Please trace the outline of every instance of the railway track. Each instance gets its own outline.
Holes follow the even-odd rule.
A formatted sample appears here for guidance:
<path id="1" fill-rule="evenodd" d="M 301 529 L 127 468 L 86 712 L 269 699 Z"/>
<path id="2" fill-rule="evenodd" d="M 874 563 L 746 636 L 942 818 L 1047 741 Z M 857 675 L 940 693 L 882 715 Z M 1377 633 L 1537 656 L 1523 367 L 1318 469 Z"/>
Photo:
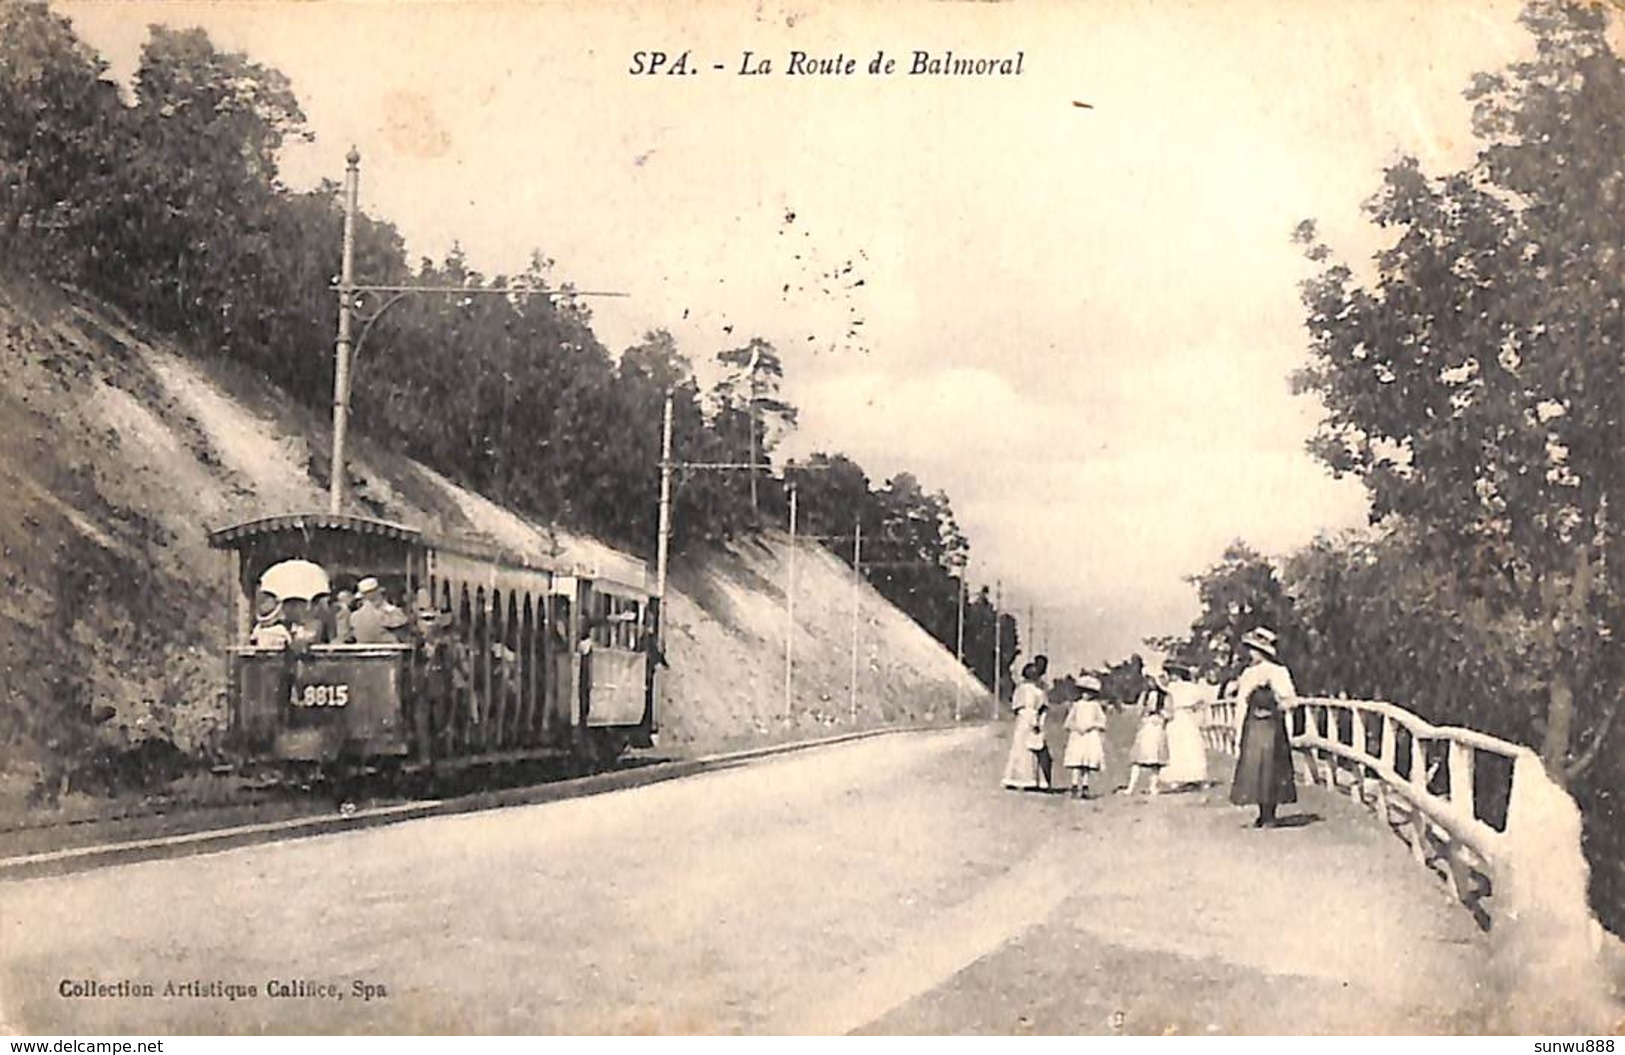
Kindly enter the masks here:
<path id="1" fill-rule="evenodd" d="M 0 862 L 19 857 L 83 847 L 200 833 L 216 829 L 335 816 L 349 816 L 359 812 L 408 806 L 415 802 L 443 803 L 522 793 L 583 778 L 549 765 L 502 768 L 482 777 L 461 773 L 407 788 L 362 780 L 342 787 L 277 785 L 211 789 L 194 794 L 165 795 L 66 812 L 37 814 L 0 820 Z M 611 767 L 591 776 L 603 776 L 672 763 L 671 758 L 623 758 Z"/>
<path id="2" fill-rule="evenodd" d="M 254 802 L 191 804 L 182 798 L 60 819 L 43 818 L 0 828 L 0 880 L 60 874 L 131 861 L 212 852 L 237 846 L 351 830 L 412 819 L 569 799 L 695 775 L 742 764 L 756 758 L 890 734 L 939 730 L 954 726 L 933 724 L 901 728 L 880 728 L 695 758 L 627 758 L 612 768 L 584 776 L 565 776 L 546 781 L 493 783 L 471 789 L 447 788 L 447 797 L 378 796 L 369 798 L 268 795 Z"/>

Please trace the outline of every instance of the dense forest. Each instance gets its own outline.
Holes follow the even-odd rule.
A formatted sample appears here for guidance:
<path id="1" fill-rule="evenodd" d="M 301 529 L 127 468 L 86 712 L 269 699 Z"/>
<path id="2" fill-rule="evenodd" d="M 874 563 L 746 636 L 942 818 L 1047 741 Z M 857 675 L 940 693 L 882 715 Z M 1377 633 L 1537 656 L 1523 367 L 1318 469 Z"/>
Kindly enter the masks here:
<path id="1" fill-rule="evenodd" d="M 1522 16 L 1537 44 L 1530 59 L 1476 78 L 1468 90 L 1480 149 L 1469 168 L 1435 176 L 1409 158 L 1392 165 L 1366 207 L 1370 220 L 1392 235 L 1391 244 L 1360 272 L 1337 258 L 1308 221 L 1296 233 L 1314 273 L 1302 288 L 1312 361 L 1295 383 L 1321 400 L 1325 416 L 1310 449 L 1333 472 L 1361 479 L 1372 498 L 1370 530 L 1320 539 L 1275 560 L 1237 541 L 1214 567 L 1194 578 L 1202 610 L 1187 634 L 1148 642 L 1221 678 L 1233 674 L 1241 633 L 1258 624 L 1274 627 L 1301 692 L 1393 701 L 1436 723 L 1467 726 L 1532 746 L 1583 809 L 1594 905 L 1608 927 L 1625 934 L 1625 834 L 1619 810 L 1625 772 L 1617 715 L 1625 685 L 1625 517 L 1625 477 L 1619 455 L 1625 405 L 1625 67 L 1606 39 L 1608 15 L 1602 7 L 1536 0 Z"/>
<path id="2" fill-rule="evenodd" d="M 245 363 L 314 409 L 330 403 L 343 216 L 338 184 L 294 191 L 279 179 L 278 156 L 285 143 L 314 138 L 289 79 L 245 55 L 218 51 L 204 32 L 153 26 L 128 93 L 108 79 L 106 63 L 44 4 L 6 1 L 0 10 L 0 258 L 14 271 L 84 288 L 200 357 L 227 357 Z M 454 246 L 443 259 L 409 262 L 403 237 L 385 218 L 362 215 L 356 227 L 356 273 L 369 283 L 434 285 L 509 291 L 506 295 L 428 295 L 360 305 L 374 320 L 356 359 L 351 421 L 371 439 L 428 464 L 461 484 L 540 519 L 587 532 L 648 557 L 655 547 L 662 405 L 669 392 L 674 403 L 674 449 L 682 462 L 770 462 L 797 415 L 782 393 L 784 360 L 766 340 L 711 351 L 719 381 L 702 387 L 690 357 L 662 330 L 615 355 L 599 343 L 588 308 L 540 250 L 517 275 L 477 274 Z M 845 455 L 820 454 L 804 469 L 777 464 L 761 473 L 679 473 L 674 495 L 673 548 L 732 543 L 788 523 L 787 485 L 796 484 L 802 528 L 851 562 L 853 535 L 863 533 L 863 572 L 878 589 L 952 650 L 959 635 L 959 591 L 969 549 L 946 496 L 903 473 L 879 485 Z M 985 589 L 968 588 L 963 631 L 966 662 L 987 685 L 994 684 L 995 612 Z M 1005 662 L 1016 652 L 1016 621 L 1006 614 L 998 619 Z M 329 468 L 312 460 L 310 474 L 326 487 Z"/>

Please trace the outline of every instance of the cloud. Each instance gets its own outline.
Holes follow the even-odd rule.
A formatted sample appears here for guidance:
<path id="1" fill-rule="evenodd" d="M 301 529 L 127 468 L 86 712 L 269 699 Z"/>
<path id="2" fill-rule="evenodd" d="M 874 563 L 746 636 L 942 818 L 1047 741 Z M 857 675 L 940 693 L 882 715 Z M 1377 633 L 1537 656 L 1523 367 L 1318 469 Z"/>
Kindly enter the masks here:
<path id="1" fill-rule="evenodd" d="M 415 253 L 442 253 L 456 238 L 486 273 L 518 270 L 534 247 L 559 260 L 559 278 L 629 296 L 592 302 L 599 335 L 617 351 L 652 327 L 667 327 L 696 362 L 760 333 L 781 348 L 803 427 L 788 451 L 843 450 L 880 479 L 904 469 L 948 493 L 973 542 L 976 577 L 1004 580 L 1014 603 L 1047 605 L 1053 634 L 1103 659 L 1188 618 L 1195 600 L 1181 578 L 1210 564 L 1234 536 L 1277 551 L 1364 517 L 1360 486 L 1332 481 L 1302 450 L 1319 411 L 1286 387 L 1305 350 L 1297 288 L 1305 266 L 1289 234 L 1306 217 L 1357 264 L 1380 240 L 1358 209 L 1396 155 L 1417 152 L 1432 171 L 1465 161 L 1473 147 L 1462 91 L 1474 71 L 1495 69 L 1528 48 L 1515 0 L 1290 5 L 1269 0 L 1129 5 L 813 5 L 790 26 L 709 5 L 641 9 L 612 5 L 309 5 L 65 3 L 61 5 L 127 76 L 146 21 L 203 23 L 218 42 L 287 71 L 319 138 L 284 159 L 290 183 L 340 176 L 350 142 L 363 152 L 363 206 L 396 221 Z M 631 52 L 677 41 L 704 57 L 886 47 L 961 48 L 968 39 L 984 50 L 1028 48 L 1029 73 L 1000 82 L 768 79 L 628 76 Z M 864 285 L 825 291 L 815 280 L 852 257 L 862 259 Z M 432 110 L 395 102 L 435 84 Z"/>

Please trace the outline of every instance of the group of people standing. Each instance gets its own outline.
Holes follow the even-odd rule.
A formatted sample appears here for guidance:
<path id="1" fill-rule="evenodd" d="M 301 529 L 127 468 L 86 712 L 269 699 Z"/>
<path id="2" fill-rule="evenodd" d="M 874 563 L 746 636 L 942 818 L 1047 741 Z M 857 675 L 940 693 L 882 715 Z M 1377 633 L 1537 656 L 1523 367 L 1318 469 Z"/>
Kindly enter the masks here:
<path id="1" fill-rule="evenodd" d="M 1240 738 L 1237 766 L 1230 793 L 1231 803 L 1260 807 L 1255 827 L 1275 826 L 1277 805 L 1297 801 L 1285 716 L 1297 694 L 1290 674 L 1278 659 L 1274 632 L 1256 627 L 1240 640 L 1248 665 L 1230 689 L 1239 702 Z M 1200 788 L 1210 783 L 1202 720 L 1214 696 L 1187 665 L 1171 661 L 1152 677 L 1138 701 L 1139 724 L 1130 752 L 1129 783 L 1116 791 L 1129 794 Z M 1017 715 L 1002 783 L 1005 789 L 1051 791 L 1053 762 L 1045 729 L 1051 703 L 1045 683 L 1049 660 L 1041 654 L 1026 665 L 1010 702 Z M 1068 736 L 1061 763 L 1071 772 L 1070 795 L 1081 800 L 1093 797 L 1091 783 L 1106 764 L 1106 718 L 1101 677 L 1087 672 L 1076 682 L 1077 699 L 1070 701 L 1064 727 Z"/>

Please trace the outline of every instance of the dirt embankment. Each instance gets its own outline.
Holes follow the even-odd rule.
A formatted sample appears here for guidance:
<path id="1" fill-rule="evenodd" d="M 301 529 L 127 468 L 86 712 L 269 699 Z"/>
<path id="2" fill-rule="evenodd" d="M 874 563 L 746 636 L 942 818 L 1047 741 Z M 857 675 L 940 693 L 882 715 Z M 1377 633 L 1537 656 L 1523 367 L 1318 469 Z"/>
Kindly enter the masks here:
<path id="1" fill-rule="evenodd" d="M 324 419 L 228 360 L 200 362 L 145 336 L 118 314 L 68 292 L 0 282 L 0 364 L 7 381 L 0 398 L 0 489 L 6 508 L 0 519 L 0 669 L 5 673 L 0 735 L 8 746 L 0 770 L 0 804 L 59 796 L 75 768 L 90 789 L 88 759 L 112 760 L 138 745 L 149 770 L 179 771 L 183 756 L 207 756 L 224 723 L 225 563 L 204 541 L 208 528 L 266 513 L 324 508 L 329 439 Z M 701 750 L 907 720 L 986 710 L 988 699 L 942 648 L 825 552 L 811 545 L 796 546 L 792 675 L 786 684 L 786 592 L 792 561 L 786 538 L 779 537 L 679 559 L 673 569 L 663 736 L 670 745 Z M 532 523 L 414 462 L 357 438 L 350 474 L 353 500 L 359 511 L 444 532 L 482 537 L 521 552 L 617 558 L 598 541 Z M 853 714 L 854 598 L 856 602 L 856 719 Z M 110 768 L 98 783 L 116 783 Z"/>

